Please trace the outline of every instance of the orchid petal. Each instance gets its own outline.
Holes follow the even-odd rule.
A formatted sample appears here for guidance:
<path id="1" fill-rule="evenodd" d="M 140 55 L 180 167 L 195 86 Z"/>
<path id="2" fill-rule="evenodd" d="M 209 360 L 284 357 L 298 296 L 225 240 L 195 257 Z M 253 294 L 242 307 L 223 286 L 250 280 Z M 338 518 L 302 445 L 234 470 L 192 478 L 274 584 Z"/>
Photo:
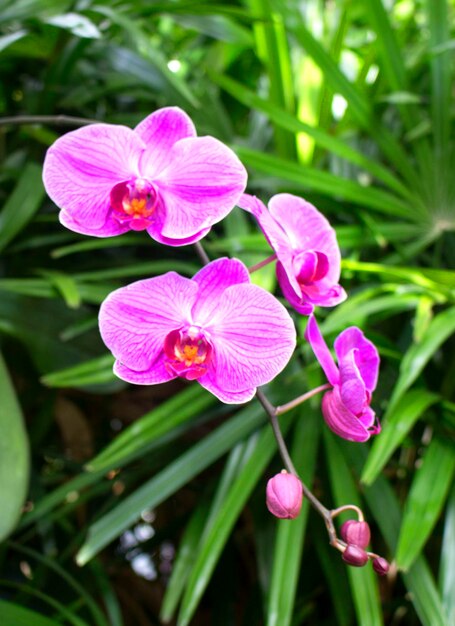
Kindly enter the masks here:
<path id="1" fill-rule="evenodd" d="M 185 138 L 196 136 L 196 131 L 193 123 L 189 116 L 182 110 L 177 107 L 168 107 L 157 110 L 147 117 L 135 127 L 134 131 L 138 134 L 146 145 L 146 149 L 143 153 L 140 162 L 140 169 L 144 177 L 152 178 L 169 165 L 170 161 L 170 152 L 173 145 L 178 141 Z"/>
<path id="2" fill-rule="evenodd" d="M 346 408 L 341 399 L 338 386 L 335 386 L 333 390 L 328 392 L 323 396 L 322 403 L 322 413 L 327 424 L 331 430 L 341 437 L 350 441 L 362 442 L 367 441 L 370 437 L 370 433 L 356 416 Z"/>
<path id="3" fill-rule="evenodd" d="M 118 183 L 129 179 L 137 174 L 139 157 L 145 146 L 140 137 L 127 127 L 105 124 L 93 124 L 68 133 L 61 137 L 48 149 L 44 163 L 43 178 L 47 193 L 57 206 L 65 210 L 79 224 L 93 230 L 100 230 L 105 223 L 110 207 L 110 190 Z"/>
<path id="4" fill-rule="evenodd" d="M 380 360 L 377 349 L 372 342 L 366 339 L 362 331 L 356 327 L 351 327 L 344 330 L 336 339 L 334 345 L 340 367 L 341 369 L 342 364 L 352 350 L 356 348 L 355 360 L 361 377 L 365 384 L 367 390 L 371 393 L 376 387 L 378 376 Z"/>
<path id="5" fill-rule="evenodd" d="M 102 238 L 120 235 L 131 230 L 127 224 L 121 224 L 109 215 L 108 216 L 105 222 L 98 230 L 83 223 L 80 223 L 67 212 L 62 210 L 59 214 L 59 220 L 62 225 L 73 231 L 78 233 Z"/>
<path id="6" fill-rule="evenodd" d="M 368 406 L 357 416 L 357 417 L 365 427 L 369 430 L 370 434 L 377 434 L 382 430 L 378 422 L 376 427 L 372 428 L 375 423 L 376 419 L 376 415 L 374 411 Z"/>
<path id="7" fill-rule="evenodd" d="M 218 398 L 222 402 L 228 404 L 241 404 L 250 401 L 254 396 L 256 392 L 256 387 L 246 389 L 241 391 L 228 391 L 219 386 L 215 378 L 206 375 L 198 379 L 198 382 L 206 389 Z"/>
<path id="8" fill-rule="evenodd" d="M 164 355 L 160 355 L 150 368 L 142 371 L 137 371 L 128 367 L 119 361 L 116 361 L 114 365 L 114 373 L 121 379 L 127 382 L 140 385 L 146 385 L 157 384 L 167 382 L 177 377 L 177 375 L 166 369 Z"/>
<path id="9" fill-rule="evenodd" d="M 337 385 L 339 382 L 339 372 L 337 367 L 328 347 L 323 338 L 318 325 L 314 316 L 310 314 L 305 333 L 305 338 L 310 344 L 316 357 L 320 364 L 328 380 L 331 385 Z"/>
<path id="10" fill-rule="evenodd" d="M 350 411 L 356 415 L 361 413 L 368 401 L 368 396 L 366 388 L 361 376 L 355 360 L 355 354 L 358 350 L 354 349 L 347 353 L 339 365 L 340 377 L 340 395 L 344 404 Z"/>
<path id="11" fill-rule="evenodd" d="M 172 238 L 164 237 L 161 233 L 161 227 L 159 223 L 155 222 L 147 229 L 148 233 L 153 239 L 162 244 L 175 247 L 193 244 L 203 238 L 210 230 L 210 228 L 205 228 L 190 236 L 185 238 Z"/>
<path id="12" fill-rule="evenodd" d="M 256 219 L 268 242 L 276 254 L 289 287 L 291 294 L 294 293 L 294 300 L 301 298 L 302 292 L 294 272 L 293 265 L 293 253 L 292 244 L 288 236 L 281 226 L 279 222 L 274 219 L 269 211 L 261 201 L 257 198 L 248 194 L 243 194 L 237 204 L 241 208 L 253 214 Z"/>
<path id="13" fill-rule="evenodd" d="M 296 251 L 314 250 L 324 253 L 328 260 L 328 268 L 326 276 L 331 283 L 337 283 L 339 279 L 341 258 L 335 232 L 326 218 L 312 205 L 301 198 L 288 193 L 282 193 L 272 197 L 269 202 L 269 210 L 271 215 L 280 225 L 288 237 L 291 247 Z"/>
<path id="14" fill-rule="evenodd" d="M 218 308 L 221 296 L 228 287 L 243 283 L 250 284 L 250 278 L 247 267 L 240 261 L 236 259 L 220 258 L 203 267 L 192 279 L 199 285 L 199 290 L 200 298 L 197 299 L 192 311 L 193 319 L 196 324 L 202 326 L 210 323 Z"/>
<path id="15" fill-rule="evenodd" d="M 169 165 L 154 181 L 158 189 L 165 208 L 165 220 L 161 235 L 171 238 L 186 238 L 218 222 L 232 210 L 246 185 L 247 175 L 243 165 L 232 151 L 217 140 L 211 137 L 183 139 L 174 144 L 169 153 Z"/>
<path id="16" fill-rule="evenodd" d="M 189 279 L 180 276 L 174 272 L 168 273 L 154 278 L 138 281 L 111 293 L 102 304 L 99 316 L 100 331 L 104 342 L 118 360 L 127 367 L 135 371 L 144 371 L 150 369 L 163 352 L 164 339 L 169 332 L 182 326 L 190 320 L 190 312 L 197 293 L 197 285 Z"/>
<path id="17" fill-rule="evenodd" d="M 220 298 L 219 305 L 206 329 L 210 335 L 214 351 L 214 366 L 209 371 L 207 375 L 219 388 L 228 391 L 238 392 L 265 384 L 274 378 L 287 364 L 295 348 L 296 338 L 295 328 L 291 318 L 281 303 L 269 293 L 261 288 L 250 284 L 239 284 L 227 288 Z"/>

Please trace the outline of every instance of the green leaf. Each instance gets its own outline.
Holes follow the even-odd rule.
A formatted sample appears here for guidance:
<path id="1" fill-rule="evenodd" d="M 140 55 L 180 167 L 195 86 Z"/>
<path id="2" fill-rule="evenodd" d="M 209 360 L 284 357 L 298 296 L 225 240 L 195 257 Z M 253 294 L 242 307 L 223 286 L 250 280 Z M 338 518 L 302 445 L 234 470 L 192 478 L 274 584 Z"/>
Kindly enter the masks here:
<path id="1" fill-rule="evenodd" d="M 225 464 L 223 472 L 219 480 L 216 492 L 210 504 L 204 501 L 196 509 L 184 533 L 173 568 L 172 575 L 167 587 L 160 615 L 162 621 L 167 622 L 171 620 L 185 588 L 188 578 L 196 560 L 199 551 L 199 547 L 215 521 L 233 482 L 234 481 L 257 444 L 257 433 L 253 433 L 248 440 L 238 443 L 231 451 Z"/>
<path id="2" fill-rule="evenodd" d="M 0 352 L 0 488 L 1 500 L 0 531 L 0 542 L 6 538 L 14 529 L 20 516 L 22 507 L 27 494 L 29 478 L 29 445 L 21 409 L 5 363 Z"/>
<path id="3" fill-rule="evenodd" d="M 8 601 L 0 599 L 0 613 L 2 626 L 61 626 L 61 622 L 49 618 L 36 612 Z"/>
<path id="4" fill-rule="evenodd" d="M 231 531 L 240 513 L 266 466 L 270 461 L 276 449 L 276 443 L 271 429 L 268 425 L 261 432 L 259 440 L 253 453 L 241 472 L 224 501 L 212 526 L 199 549 L 198 556 L 186 588 L 178 618 L 178 626 L 188 626 L 212 575 L 214 569 Z M 290 416 L 286 415 L 281 424 L 283 433 L 287 431 L 290 425 Z"/>
<path id="5" fill-rule="evenodd" d="M 449 46 L 450 36 L 451 13 L 447 0 L 426 0 L 425 4 L 429 31 L 429 45 L 431 49 L 439 46 L 440 54 L 433 54 L 430 58 L 431 82 L 431 107 L 433 134 L 435 142 L 437 163 L 437 168 L 443 168 L 443 177 L 446 172 L 450 175 L 450 164 L 448 160 L 451 143 L 451 109 L 453 78 L 453 60 Z"/>
<path id="6" fill-rule="evenodd" d="M 74 278 L 65 273 L 59 271 L 41 270 L 37 272 L 49 280 L 49 281 L 61 295 L 69 308 L 76 309 L 81 305 L 81 297 L 80 292 Z"/>
<path id="7" fill-rule="evenodd" d="M 440 514 L 450 487 L 455 470 L 455 449 L 449 444 L 435 437 L 428 447 L 421 466 L 417 470 L 405 506 L 396 555 L 397 566 L 405 571 L 409 569 L 425 544 Z"/>
<path id="8" fill-rule="evenodd" d="M 92 39 L 97 39 L 101 38 L 101 33 L 95 24 L 85 16 L 77 13 L 70 12 L 65 14 L 53 16 L 44 20 L 45 23 L 67 30 L 77 37 Z"/>
<path id="9" fill-rule="evenodd" d="M 267 626 L 287 626 L 291 624 L 296 596 L 298 578 L 302 565 L 302 554 L 309 509 L 308 501 L 304 499 L 301 514 L 294 520 L 279 520 L 274 555 L 272 576 L 267 613 Z M 320 426 L 320 415 L 306 406 L 298 411 L 299 415 L 294 434 L 291 455 L 296 468 L 301 478 L 310 488 L 313 482 L 315 466 L 317 455 Z"/>
<path id="10" fill-rule="evenodd" d="M 453 556 L 455 553 L 455 485 L 454 483 L 448 501 L 445 519 L 443 539 L 441 549 L 441 556 L 439 577 L 442 602 L 448 617 L 448 623 L 455 623 L 455 595 L 453 591 L 455 588 L 455 560 Z"/>
<path id="11" fill-rule="evenodd" d="M 89 527 L 87 539 L 77 554 L 76 559 L 79 565 L 83 565 L 139 518 L 144 509 L 156 506 L 162 502 L 204 469 L 229 450 L 232 446 L 259 426 L 264 421 L 264 414 L 255 406 L 243 410 L 204 439 L 191 448 L 163 470 L 126 498 L 119 504 Z"/>
<path id="12" fill-rule="evenodd" d="M 422 556 L 418 556 L 408 573 L 403 573 L 402 576 L 411 600 L 423 626 L 453 626 L 446 619 L 439 595 L 430 569 Z M 401 513 L 397 498 L 389 483 L 383 476 L 379 476 L 373 484 L 365 489 L 365 497 L 391 552 L 395 552 L 401 523 Z M 366 448 L 358 445 L 341 442 L 343 452 L 357 473 L 361 472 L 367 453 Z"/>
<path id="13" fill-rule="evenodd" d="M 312 126 L 302 121 L 293 115 L 275 105 L 268 100 L 263 99 L 240 83 L 227 76 L 212 74 L 211 78 L 223 89 L 246 106 L 251 107 L 267 115 L 269 119 L 282 128 L 295 133 L 305 133 L 313 139 L 316 144 L 324 148 L 329 152 L 338 155 L 342 158 L 354 163 L 380 180 L 405 198 L 409 198 L 410 194 L 408 189 L 386 168 L 354 148 L 347 142 L 340 140 L 316 126 Z"/>
<path id="14" fill-rule="evenodd" d="M 80 364 L 54 372 L 47 374 L 41 378 L 41 382 L 45 385 L 56 388 L 69 387 L 83 387 L 118 380 L 113 372 L 114 357 L 109 353 L 100 357 L 86 361 Z"/>
<path id="15" fill-rule="evenodd" d="M 8 541 L 8 545 L 15 550 L 35 560 L 50 570 L 56 573 L 59 578 L 63 581 L 75 592 L 77 597 L 85 604 L 90 611 L 93 619 L 93 623 L 97 626 L 108 626 L 105 616 L 93 598 L 83 585 L 62 566 L 55 558 L 43 555 L 38 551 L 12 541 Z"/>
<path id="16" fill-rule="evenodd" d="M 273 176 L 292 183 L 295 187 L 336 197 L 363 206 L 367 205 L 372 209 L 383 213 L 415 219 L 415 212 L 411 206 L 389 193 L 374 187 L 365 187 L 355 182 L 318 169 L 300 164 L 271 155 L 252 150 L 244 147 L 236 146 L 235 149 L 238 155 L 247 166 L 259 172 Z"/>
<path id="17" fill-rule="evenodd" d="M 382 626 L 383 620 L 376 577 L 371 567 L 367 566 L 360 568 L 346 566 L 358 620 L 364 626 Z M 331 480 L 331 484 L 335 500 L 337 506 L 341 506 L 347 503 L 361 506 L 356 487 L 346 459 L 341 452 L 338 443 L 328 429 L 324 429 L 324 436 Z"/>
<path id="18" fill-rule="evenodd" d="M 420 343 L 412 344 L 403 357 L 400 368 L 400 374 L 392 394 L 387 412 L 387 416 L 395 410 L 395 406 L 402 396 L 418 377 L 428 362 L 439 348 L 455 331 L 455 307 L 451 307 L 434 317 Z"/>
<path id="19" fill-rule="evenodd" d="M 366 484 L 370 484 L 374 481 L 395 451 L 410 431 L 415 423 L 428 408 L 440 399 L 439 396 L 424 389 L 417 389 L 405 393 L 395 406 L 392 413 L 388 413 L 388 418 L 382 422 L 382 431 L 379 437 L 375 438 L 362 474 L 361 480 Z"/>
<path id="20" fill-rule="evenodd" d="M 294 80 L 287 35 L 282 14 L 276 10 L 273 0 L 247 0 L 247 3 L 255 17 L 253 27 L 256 43 L 257 53 L 264 65 L 268 76 L 269 88 L 268 98 L 272 103 L 290 113 L 295 111 Z M 295 158 L 296 150 L 294 134 L 275 124 L 275 141 L 278 154 L 291 159 Z"/>
<path id="21" fill-rule="evenodd" d="M 172 619 L 185 587 L 190 572 L 195 560 L 202 533 L 204 528 L 209 507 L 207 502 L 203 501 L 197 507 L 192 514 L 181 539 L 175 560 L 174 560 L 171 577 L 167 585 L 160 612 L 160 620 L 164 623 L 168 623 Z"/>
<path id="22" fill-rule="evenodd" d="M 89 471 L 98 472 L 114 466 L 122 467 L 125 461 L 156 439 L 165 434 L 185 421 L 197 416 L 217 402 L 214 396 L 198 385 L 194 384 L 162 403 L 157 407 L 143 416 L 117 436 L 114 441 L 105 448 L 93 459 L 86 465 Z"/>
<path id="23" fill-rule="evenodd" d="M 0 214 L 0 251 L 4 249 L 9 243 L 25 226 L 29 222 L 40 207 L 44 194 L 44 189 L 42 181 L 42 168 L 33 162 L 29 162 L 25 167 L 23 172 L 19 179 L 15 188 L 5 204 Z"/>
<path id="24" fill-rule="evenodd" d="M 60 614 L 59 620 L 63 618 L 73 626 L 89 626 L 87 622 L 78 617 L 75 613 L 61 603 L 50 596 L 31 586 L 21 583 L 15 583 L 8 580 L 0 580 L 0 587 L 8 588 L 16 590 L 21 593 L 37 598 L 52 607 L 56 612 Z M 0 607 L 0 616 L 3 617 L 3 614 Z"/>

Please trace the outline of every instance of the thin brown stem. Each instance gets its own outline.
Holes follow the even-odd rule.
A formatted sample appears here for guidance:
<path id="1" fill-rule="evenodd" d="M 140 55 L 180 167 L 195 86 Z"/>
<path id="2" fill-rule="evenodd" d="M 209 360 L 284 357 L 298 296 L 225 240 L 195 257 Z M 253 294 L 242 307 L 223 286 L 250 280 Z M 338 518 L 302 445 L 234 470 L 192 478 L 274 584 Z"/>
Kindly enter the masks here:
<path id="1" fill-rule="evenodd" d="M 299 396 L 293 400 L 283 405 L 276 407 L 275 411 L 276 415 L 281 415 L 301 404 L 315 395 L 332 387 L 331 383 L 326 383 L 307 392 Z"/>
<path id="2" fill-rule="evenodd" d="M 329 536 L 331 545 L 339 549 L 341 544 L 337 538 L 336 532 L 332 518 L 331 511 L 326 508 L 316 497 L 304 483 L 298 473 L 291 459 L 279 425 L 275 408 L 259 388 L 256 393 L 256 397 L 263 407 L 269 418 L 278 446 L 279 452 L 287 471 L 298 477 L 301 482 L 302 488 L 302 492 L 311 505 L 321 516 L 324 520 Z"/>
<path id="3" fill-rule="evenodd" d="M 0 117 L 0 126 L 13 125 L 25 125 L 46 124 L 68 126 L 81 126 L 96 123 L 100 123 L 99 120 L 62 115 L 22 115 L 18 116 Z"/>
<path id="4" fill-rule="evenodd" d="M 206 264 L 210 263 L 210 259 L 205 251 L 204 247 L 202 245 L 198 240 L 197 242 L 193 244 L 196 251 L 203 265 L 208 265 Z"/>
<path id="5" fill-rule="evenodd" d="M 276 260 L 276 254 L 273 254 L 265 259 L 250 267 L 248 270 L 250 274 L 258 270 Z"/>

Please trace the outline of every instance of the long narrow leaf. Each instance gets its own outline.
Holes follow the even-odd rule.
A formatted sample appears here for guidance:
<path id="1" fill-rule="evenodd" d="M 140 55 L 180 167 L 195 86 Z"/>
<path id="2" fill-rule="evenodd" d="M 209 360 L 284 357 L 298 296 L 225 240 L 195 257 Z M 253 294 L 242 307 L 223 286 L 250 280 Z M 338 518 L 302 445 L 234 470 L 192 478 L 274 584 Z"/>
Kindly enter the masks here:
<path id="1" fill-rule="evenodd" d="M 367 205 L 372 209 L 382 213 L 414 219 L 415 213 L 409 205 L 387 192 L 373 187 L 364 187 L 353 181 L 311 167 L 298 164 L 292 161 L 283 159 L 246 148 L 236 146 L 236 152 L 245 164 L 259 172 L 273 176 L 292 183 L 296 187 L 333 196 L 363 206 Z"/>
<path id="2" fill-rule="evenodd" d="M 267 626 L 287 626 L 291 623 L 295 601 L 298 578 L 302 564 L 301 559 L 309 508 L 308 502 L 304 501 L 300 515 L 294 520 L 279 520 L 278 525 L 278 530 L 275 547 L 272 578 L 270 587 L 267 620 Z M 317 454 L 320 420 L 315 411 L 306 407 L 299 411 L 298 421 L 295 428 L 292 450 L 292 458 L 298 472 L 304 482 L 308 485 L 312 485 Z"/>
<path id="3" fill-rule="evenodd" d="M 246 106 L 254 108 L 268 116 L 271 121 L 283 128 L 295 133 L 304 133 L 310 136 L 316 144 L 337 155 L 357 165 L 377 178 L 403 197 L 409 199 L 411 195 L 408 189 L 387 169 L 354 148 L 350 144 L 335 137 L 316 126 L 312 126 L 300 120 L 286 111 L 278 107 L 269 101 L 262 98 L 239 82 L 227 76 L 214 75 L 212 77 L 217 84 Z"/>
<path id="4" fill-rule="evenodd" d="M 441 512 L 443 506 L 455 472 L 455 449 L 447 443 L 435 438 L 428 447 L 421 466 L 417 470 L 406 502 L 396 555 L 397 566 L 401 569 L 408 570 L 423 547 Z"/>
<path id="5" fill-rule="evenodd" d="M 248 407 L 193 447 L 130 495 L 119 504 L 89 527 L 87 539 L 77 554 L 76 559 L 79 565 L 84 565 L 103 548 L 118 536 L 139 518 L 144 509 L 156 506 L 162 502 L 204 469 L 225 453 L 236 443 L 260 425 L 264 419 L 262 412 L 256 407 Z"/>
<path id="6" fill-rule="evenodd" d="M 270 461 L 276 449 L 276 443 L 270 428 L 266 427 L 262 431 L 256 448 L 232 487 L 201 547 L 184 595 L 178 619 L 178 626 L 188 626 L 201 597 L 208 584 L 221 552 L 240 513 L 266 466 Z M 284 433 L 288 430 L 290 423 L 289 415 L 282 421 L 282 429 Z"/>
<path id="7" fill-rule="evenodd" d="M 370 484 L 374 481 L 388 461 L 393 453 L 402 442 L 417 420 L 431 405 L 438 401 L 439 396 L 431 393 L 424 389 L 416 389 L 404 394 L 400 400 L 395 406 L 393 412 L 386 421 L 384 421 L 381 436 L 375 439 L 363 471 L 361 479 L 365 484 Z"/>
<path id="8" fill-rule="evenodd" d="M 8 244 L 23 228 L 32 218 L 40 206 L 44 196 L 44 189 L 42 181 L 42 170 L 40 166 L 30 161 L 26 166 L 13 192 L 8 199 L 3 208 L 0 214 L 0 251 L 4 249 Z"/>
<path id="9" fill-rule="evenodd" d="M 447 621 L 444 611 L 431 571 L 423 557 L 419 555 L 408 572 L 401 575 L 409 592 L 411 600 L 423 626 L 453 626 Z M 379 476 L 373 484 L 365 489 L 365 497 L 392 554 L 396 548 L 401 522 L 401 513 L 397 498 L 389 483 L 383 476 Z M 357 474 L 361 472 L 367 453 L 366 448 L 356 445 L 342 443 L 342 448 Z"/>
<path id="10" fill-rule="evenodd" d="M 0 541 L 7 537 L 15 527 L 19 518 L 23 504 L 27 494 L 29 478 L 29 445 L 21 409 L 5 363 L 0 352 L 0 488 L 1 509 L 0 522 Z"/>
<path id="11" fill-rule="evenodd" d="M 453 591 L 455 588 L 455 560 L 453 556 L 455 553 L 455 483 L 452 487 L 447 506 L 444 528 L 443 540 L 441 548 L 441 559 L 439 576 L 442 601 L 444 607 L 450 624 L 455 623 L 455 595 Z"/>
<path id="12" fill-rule="evenodd" d="M 436 316 L 429 325 L 427 331 L 421 341 L 416 344 L 412 344 L 404 356 L 400 368 L 400 373 L 391 398 L 388 409 L 387 414 L 391 414 L 399 400 L 405 392 L 417 378 L 436 351 L 455 331 L 455 307 L 451 307 Z"/>

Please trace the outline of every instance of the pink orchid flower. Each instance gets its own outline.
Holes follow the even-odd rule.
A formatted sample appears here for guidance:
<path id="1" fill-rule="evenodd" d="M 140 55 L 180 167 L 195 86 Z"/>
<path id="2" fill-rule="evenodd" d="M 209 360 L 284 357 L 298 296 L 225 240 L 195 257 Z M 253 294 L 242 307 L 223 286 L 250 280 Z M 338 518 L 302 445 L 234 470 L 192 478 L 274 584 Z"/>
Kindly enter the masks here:
<path id="1" fill-rule="evenodd" d="M 266 238 L 277 255 L 277 278 L 284 295 L 290 304 L 301 314 L 308 315 L 314 310 L 314 306 L 332 307 L 346 299 L 346 293 L 339 283 L 341 258 L 335 232 L 327 220 L 313 205 L 294 195 L 284 193 L 273 196 L 269 201 L 268 208 L 256 197 L 245 194 L 239 200 L 239 206 L 255 216 Z"/>
<path id="2" fill-rule="evenodd" d="M 99 316 L 100 331 L 104 342 L 116 358 L 114 372 L 122 379 L 132 383 L 149 385 L 168 381 L 178 377 L 195 380 L 225 403 L 245 403 L 253 397 L 257 387 L 270 381 L 285 367 L 295 349 L 296 337 L 294 325 L 287 311 L 275 297 L 261 288 L 251 284 L 247 268 L 239 260 L 222 258 L 205 265 L 191 280 L 173 272 L 136 282 L 111 293 L 102 304 Z"/>
<path id="3" fill-rule="evenodd" d="M 213 137 L 198 137 L 191 119 L 179 108 L 171 107 L 158 110 L 147 117 L 133 130 L 124 126 L 99 123 L 86 126 L 63 135 L 50 147 L 45 158 L 43 176 L 46 191 L 54 202 L 61 208 L 60 221 L 66 227 L 79 233 L 101 237 L 117 236 L 130 230 L 146 230 L 151 237 L 161 243 L 177 246 L 193 243 L 207 234 L 213 224 L 217 223 L 229 213 L 246 187 L 247 174 L 244 167 L 232 151 Z"/>
<path id="4" fill-rule="evenodd" d="M 322 336 L 315 318 L 310 315 L 305 334 L 329 382 L 334 387 L 324 395 L 322 402 L 322 410 L 324 418 L 331 430 L 341 437 L 351 441 L 363 442 L 381 431 L 380 425 L 370 405 L 372 393 L 376 387 L 380 360 L 378 352 L 372 342 L 366 339 L 362 331 L 356 327 L 347 328 L 335 339 L 334 346 L 338 361 L 338 368 Z"/>

